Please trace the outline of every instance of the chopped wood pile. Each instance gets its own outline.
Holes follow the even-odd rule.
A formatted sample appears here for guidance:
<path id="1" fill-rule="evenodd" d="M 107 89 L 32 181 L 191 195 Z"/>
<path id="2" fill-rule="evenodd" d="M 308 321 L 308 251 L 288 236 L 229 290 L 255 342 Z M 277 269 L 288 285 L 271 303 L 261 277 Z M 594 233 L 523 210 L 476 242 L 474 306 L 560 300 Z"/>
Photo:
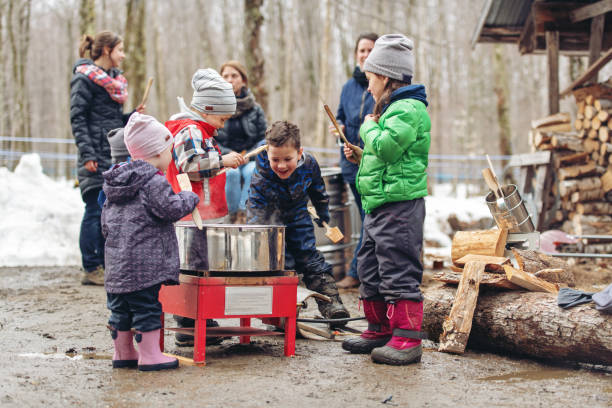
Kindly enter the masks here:
<path id="1" fill-rule="evenodd" d="M 478 303 L 480 287 L 492 287 L 513 290 L 545 292 L 555 299 L 560 287 L 574 286 L 575 280 L 571 271 L 567 269 L 566 262 L 533 250 L 512 249 L 512 253 L 517 265 L 512 264 L 510 258 L 503 255 L 508 233 L 504 230 L 495 229 L 482 231 L 463 231 L 455 235 L 452 246 L 453 267 L 449 270 L 444 270 L 434 275 L 433 279 L 449 284 L 457 284 L 458 288 L 448 316 L 444 320 L 440 337 L 439 351 L 449 352 L 459 354 L 463 353 L 467 344 L 472 325 L 472 319 Z"/>
<path id="2" fill-rule="evenodd" d="M 554 211 L 553 224 L 547 227 L 559 227 L 567 233 L 575 235 L 604 235 L 612 233 L 612 101 L 609 94 L 597 90 L 605 86 L 601 84 L 576 91 L 577 107 L 576 117 L 573 121 L 569 113 L 558 113 L 532 122 L 531 143 L 535 150 L 552 152 L 552 164 L 556 178 L 551 193 L 555 199 L 548 201 L 552 207 L 544 210 Z"/>

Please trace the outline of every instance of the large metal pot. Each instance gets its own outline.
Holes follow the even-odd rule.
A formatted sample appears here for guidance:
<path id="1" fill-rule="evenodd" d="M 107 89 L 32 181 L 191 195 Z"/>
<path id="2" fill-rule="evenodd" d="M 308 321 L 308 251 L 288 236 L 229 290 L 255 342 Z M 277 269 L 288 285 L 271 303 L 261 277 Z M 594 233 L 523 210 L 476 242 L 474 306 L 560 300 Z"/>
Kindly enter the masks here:
<path id="1" fill-rule="evenodd" d="M 204 225 L 203 230 L 199 230 L 192 221 L 182 221 L 175 224 L 179 247 L 180 268 L 184 270 L 201 271 L 234 272 L 259 272 L 283 270 L 285 265 L 284 240 L 285 227 L 272 225 L 234 225 L 216 224 Z"/>

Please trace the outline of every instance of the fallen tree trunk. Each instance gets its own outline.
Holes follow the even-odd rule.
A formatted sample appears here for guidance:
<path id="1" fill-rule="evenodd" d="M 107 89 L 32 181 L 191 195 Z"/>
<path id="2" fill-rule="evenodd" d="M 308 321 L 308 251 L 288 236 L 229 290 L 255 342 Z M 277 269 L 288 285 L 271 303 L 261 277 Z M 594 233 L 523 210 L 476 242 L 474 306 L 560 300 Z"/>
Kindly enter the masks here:
<path id="1" fill-rule="evenodd" d="M 505 354 L 521 355 L 556 361 L 571 361 L 612 366 L 612 315 L 598 312 L 591 304 L 581 305 L 565 310 L 557 306 L 555 295 L 539 292 L 503 292 L 481 291 L 474 314 L 471 332 L 467 348 L 493 351 Z M 456 291 L 455 286 L 430 287 L 425 293 L 423 329 L 428 332 L 430 339 L 438 339 L 442 331 L 442 324 L 450 312 Z"/>

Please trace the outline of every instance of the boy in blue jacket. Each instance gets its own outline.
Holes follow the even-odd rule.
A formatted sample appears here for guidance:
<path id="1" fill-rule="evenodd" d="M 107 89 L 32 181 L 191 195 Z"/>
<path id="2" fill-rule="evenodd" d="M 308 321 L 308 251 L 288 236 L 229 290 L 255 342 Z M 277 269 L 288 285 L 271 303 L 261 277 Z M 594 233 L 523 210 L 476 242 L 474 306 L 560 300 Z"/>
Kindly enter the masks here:
<path id="1" fill-rule="evenodd" d="M 286 226 L 285 234 L 286 246 L 286 267 L 303 274 L 303 281 L 308 289 L 322 293 L 332 299 L 331 303 L 316 299 L 320 311 L 324 318 L 330 319 L 347 318 L 349 314 L 341 300 L 332 273 L 332 268 L 316 248 L 313 223 L 307 209 L 309 198 L 315 208 L 319 218 L 314 221 L 321 225 L 329 220 L 329 200 L 317 161 L 312 155 L 303 152 L 301 145 L 299 127 L 287 121 L 276 121 L 266 132 L 267 152 L 261 153 L 257 158 L 256 169 L 251 181 L 247 211 L 248 224 L 282 224 Z"/>

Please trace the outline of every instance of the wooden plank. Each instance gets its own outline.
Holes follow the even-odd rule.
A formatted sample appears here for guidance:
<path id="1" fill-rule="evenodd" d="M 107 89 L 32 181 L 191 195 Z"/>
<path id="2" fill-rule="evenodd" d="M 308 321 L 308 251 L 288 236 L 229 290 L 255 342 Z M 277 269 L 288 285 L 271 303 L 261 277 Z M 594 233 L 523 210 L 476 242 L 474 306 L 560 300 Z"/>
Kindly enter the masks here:
<path id="1" fill-rule="evenodd" d="M 559 112 L 559 31 L 546 31 L 545 37 L 546 39 L 548 76 L 548 92 L 549 114 L 554 114 Z"/>
<path id="2" fill-rule="evenodd" d="M 563 180 L 567 179 L 576 178 L 584 176 L 588 176 L 592 175 L 596 173 L 596 163 L 591 161 L 587 163 L 582 165 L 577 165 L 566 167 L 559 168 L 557 173 L 559 180 Z"/>
<path id="3" fill-rule="evenodd" d="M 440 338 L 440 343 L 438 351 L 462 354 L 465 350 L 466 345 L 468 340 L 472 325 L 472 320 L 478 297 L 480 283 L 486 264 L 483 262 L 472 261 L 467 263 L 461 278 L 451 310 L 450 314 L 443 324 L 443 332 Z"/>
<path id="4" fill-rule="evenodd" d="M 612 48 L 610 48 L 596 61 L 588 67 L 586 71 L 561 93 L 561 97 L 568 95 L 576 88 L 590 80 L 594 75 L 598 73 L 600 69 L 608 63 L 612 58 Z"/>
<path id="5" fill-rule="evenodd" d="M 506 273 L 506 276 L 509 281 L 530 291 L 541 292 L 558 293 L 558 287 L 554 284 L 546 281 L 524 271 L 512 267 L 508 265 L 504 265 L 504 269 Z"/>
<path id="6" fill-rule="evenodd" d="M 590 36 L 589 41 L 589 51 L 588 66 L 592 65 L 601 55 L 603 35 L 604 31 L 605 19 L 605 15 L 598 15 L 592 19 L 591 24 Z M 592 76 L 591 81 L 596 82 L 598 81 L 598 73 L 594 73 L 593 78 Z"/>
<path id="7" fill-rule="evenodd" d="M 533 13 L 530 11 L 522 30 L 518 41 L 519 51 L 521 55 L 530 54 L 535 50 L 536 44 L 535 26 L 534 24 Z"/>
<path id="8" fill-rule="evenodd" d="M 462 267 L 469 262 L 476 261 L 485 263 L 485 271 L 500 273 L 504 273 L 502 265 L 511 263 L 509 258 L 505 257 L 501 257 L 481 255 L 472 254 L 468 254 L 454 261 L 455 265 Z"/>
<path id="9" fill-rule="evenodd" d="M 570 20 L 575 23 L 598 16 L 602 15 L 612 10 L 612 0 L 601 0 L 601 1 L 581 7 L 571 11 L 569 14 Z"/>

